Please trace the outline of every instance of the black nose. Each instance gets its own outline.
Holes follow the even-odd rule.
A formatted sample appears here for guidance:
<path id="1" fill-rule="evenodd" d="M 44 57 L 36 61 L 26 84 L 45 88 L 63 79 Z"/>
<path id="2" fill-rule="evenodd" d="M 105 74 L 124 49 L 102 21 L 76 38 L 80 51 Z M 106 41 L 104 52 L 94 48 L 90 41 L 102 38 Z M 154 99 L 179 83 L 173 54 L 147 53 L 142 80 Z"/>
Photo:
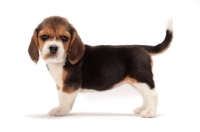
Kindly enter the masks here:
<path id="1" fill-rule="evenodd" d="M 50 46 L 49 48 L 51 53 L 53 53 L 53 54 L 57 52 L 58 48 L 57 46 Z"/>

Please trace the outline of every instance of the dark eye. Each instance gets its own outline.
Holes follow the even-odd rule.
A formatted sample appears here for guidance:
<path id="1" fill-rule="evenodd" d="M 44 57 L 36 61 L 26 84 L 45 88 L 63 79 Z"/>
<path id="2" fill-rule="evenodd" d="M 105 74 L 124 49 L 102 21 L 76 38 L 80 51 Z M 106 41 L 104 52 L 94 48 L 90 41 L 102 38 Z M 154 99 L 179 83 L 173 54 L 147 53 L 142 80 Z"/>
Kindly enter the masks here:
<path id="1" fill-rule="evenodd" d="M 63 42 L 66 42 L 68 39 L 68 37 L 66 36 L 62 36 L 60 37 Z"/>
<path id="2" fill-rule="evenodd" d="M 43 41 L 47 40 L 49 37 L 50 36 L 45 35 L 41 35 L 43 36 L 40 36 Z"/>

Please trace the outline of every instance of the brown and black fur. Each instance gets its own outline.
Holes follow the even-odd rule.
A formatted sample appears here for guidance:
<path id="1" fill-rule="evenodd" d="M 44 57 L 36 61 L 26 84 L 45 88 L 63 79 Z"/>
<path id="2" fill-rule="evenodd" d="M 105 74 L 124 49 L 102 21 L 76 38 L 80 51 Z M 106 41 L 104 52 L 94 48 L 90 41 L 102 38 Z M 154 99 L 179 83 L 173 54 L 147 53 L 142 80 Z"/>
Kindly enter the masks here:
<path id="1" fill-rule="evenodd" d="M 43 22 L 38 25 L 34 32 L 31 42 L 29 46 L 29 54 L 32 60 L 37 63 L 39 58 L 38 47 L 38 33 L 44 28 L 48 25 L 52 26 L 55 31 L 58 25 L 64 26 L 65 30 L 69 32 L 71 36 L 70 44 L 68 45 L 63 44 L 66 49 L 67 55 L 65 64 L 62 68 L 66 71 L 66 75 L 63 80 L 64 85 L 63 90 L 66 91 L 74 91 L 80 88 L 85 89 L 90 89 L 100 91 L 111 89 L 114 85 L 119 83 L 126 79 L 126 78 L 130 78 L 138 82 L 146 83 L 152 90 L 155 86 L 153 79 L 151 56 L 153 54 L 161 53 L 168 48 L 173 37 L 172 31 L 168 30 L 166 32 L 166 36 L 163 42 L 155 46 L 138 45 L 104 46 L 90 46 L 83 43 L 74 27 L 64 18 L 56 16 L 52 17 L 46 18 Z"/>
<path id="2" fill-rule="evenodd" d="M 153 74 L 151 68 L 151 59 L 150 54 L 154 54 L 159 53 L 166 49 L 169 45 L 171 41 L 173 36 L 171 32 L 167 30 L 166 35 L 164 41 L 156 46 L 133 45 L 117 46 L 93 46 L 85 45 L 85 52 L 81 60 L 77 64 L 73 65 L 67 60 L 64 69 L 68 71 L 68 77 L 65 81 L 66 84 L 71 86 L 77 89 L 81 86 L 82 89 L 90 89 L 100 91 L 107 90 L 111 88 L 116 84 L 121 82 L 127 77 L 132 78 L 139 82 L 147 83 L 152 90 L 155 86 L 153 79 Z"/>

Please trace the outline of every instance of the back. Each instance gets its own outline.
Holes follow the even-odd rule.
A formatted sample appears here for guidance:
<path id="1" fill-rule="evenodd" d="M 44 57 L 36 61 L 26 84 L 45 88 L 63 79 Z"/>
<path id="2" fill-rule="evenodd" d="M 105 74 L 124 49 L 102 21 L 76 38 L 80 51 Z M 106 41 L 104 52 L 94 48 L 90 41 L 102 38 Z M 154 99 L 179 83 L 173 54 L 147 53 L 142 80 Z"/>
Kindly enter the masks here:
<path id="1" fill-rule="evenodd" d="M 115 84 L 123 80 L 127 75 L 128 66 L 130 61 L 128 56 L 133 56 L 129 54 L 133 54 L 132 50 L 135 46 L 96 46 L 92 47 L 92 46 L 85 45 L 86 50 L 83 58 L 82 73 L 82 86 L 83 90 L 84 88 L 96 90 L 100 91 L 105 90 L 110 88 Z"/>

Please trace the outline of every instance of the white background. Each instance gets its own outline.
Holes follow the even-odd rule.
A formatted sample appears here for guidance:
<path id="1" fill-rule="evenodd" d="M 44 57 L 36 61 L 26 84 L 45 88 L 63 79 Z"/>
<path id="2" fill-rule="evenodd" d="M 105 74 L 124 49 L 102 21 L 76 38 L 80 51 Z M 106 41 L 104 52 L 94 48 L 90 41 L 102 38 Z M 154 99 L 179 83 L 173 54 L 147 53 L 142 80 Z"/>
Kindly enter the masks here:
<path id="1" fill-rule="evenodd" d="M 108 0 L 101 0 L 97 1 L 91 0 L 36 1 L 20 0 L 0 0 L 0 52 L 1 56 L 0 69 L 0 132 L 12 131 L 27 132 L 32 131 L 36 132 L 53 131 L 65 132 L 84 131 L 124 131 L 140 131 L 177 132 L 185 130 L 193 132 L 200 131 L 200 79 L 200 0 Z M 57 92 L 55 84 L 46 69 L 44 62 L 40 61 L 36 66 L 30 59 L 28 53 L 28 46 L 33 32 L 36 27 L 44 18 L 53 15 L 57 15 L 65 17 L 74 25 L 83 41 L 85 43 L 93 45 L 106 44 L 120 45 L 121 44 L 140 44 L 155 45 L 161 42 L 165 36 L 165 29 L 168 19 L 172 16 L 174 24 L 174 38 L 170 48 L 164 54 L 153 57 L 154 63 L 153 71 L 157 90 L 159 94 L 159 101 L 157 117 L 152 119 L 143 119 L 132 113 L 134 108 L 140 106 L 142 100 L 138 93 L 128 85 L 124 85 L 117 89 L 110 91 L 99 93 L 80 93 L 77 98 L 74 107 L 69 116 L 61 117 L 50 117 L 46 115 L 51 108 L 57 106 Z"/>

